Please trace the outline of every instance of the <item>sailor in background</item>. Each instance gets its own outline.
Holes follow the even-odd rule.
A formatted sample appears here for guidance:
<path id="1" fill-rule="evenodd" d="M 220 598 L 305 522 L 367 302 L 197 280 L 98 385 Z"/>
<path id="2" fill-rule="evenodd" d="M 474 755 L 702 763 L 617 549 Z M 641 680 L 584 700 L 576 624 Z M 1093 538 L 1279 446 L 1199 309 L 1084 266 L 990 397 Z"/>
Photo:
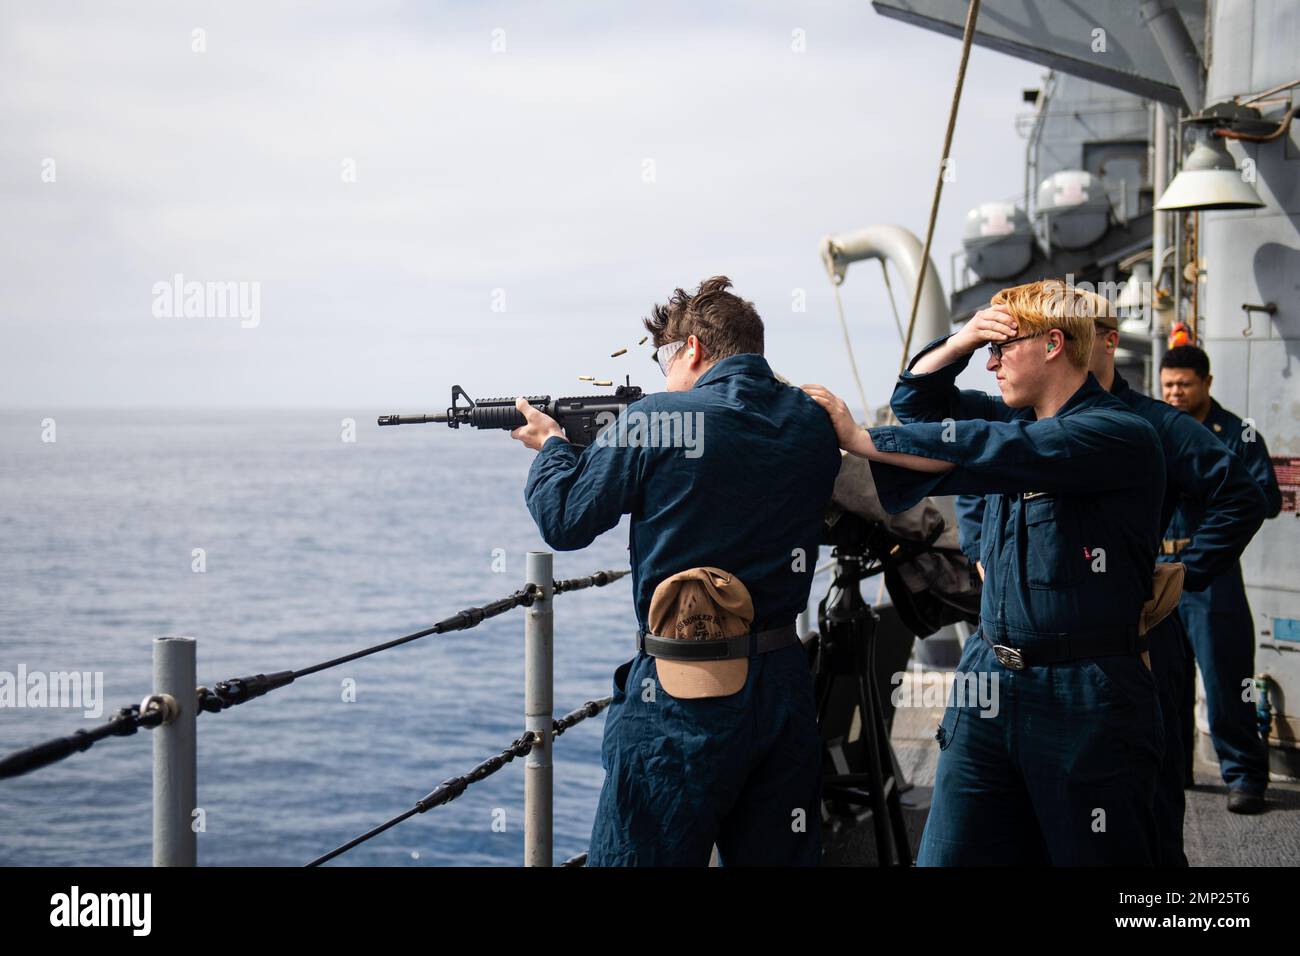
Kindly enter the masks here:
<path id="1" fill-rule="evenodd" d="M 1161 509 L 1161 527 L 1167 527 L 1180 501 L 1203 516 L 1177 559 L 1184 565 L 1183 593 L 1204 592 L 1214 579 L 1232 568 L 1264 519 L 1264 504 L 1249 473 L 1236 455 L 1187 415 L 1133 389 L 1115 369 L 1115 353 L 1119 343 L 1118 321 L 1109 302 L 1100 296 L 1078 292 L 1095 310 L 1095 339 L 1089 367 L 1101 386 L 1150 423 L 1160 438 L 1168 478 Z M 1168 866 L 1187 866 L 1182 840 L 1185 809 L 1184 780 L 1188 769 L 1183 741 L 1183 703 L 1194 678 L 1191 652 L 1180 615 L 1170 614 L 1149 632 L 1151 663 L 1159 690 L 1166 745 L 1154 807 L 1160 847 L 1158 863 Z M 963 496 L 957 505 L 963 552 L 978 555 L 984 499 Z"/>
<path id="2" fill-rule="evenodd" d="M 526 480 L 525 501 L 544 539 L 554 550 L 579 550 L 630 513 L 630 556 L 637 623 L 636 655 L 617 669 L 601 747 L 606 776 L 596 810 L 588 866 L 707 865 L 715 843 L 722 865 L 817 865 L 820 859 L 822 749 L 808 659 L 795 630 L 796 616 L 808 603 L 823 521 L 842 459 L 835 434 L 825 414 L 800 390 L 777 380 L 763 355 L 763 324 L 752 304 L 727 291 L 729 279 L 715 276 L 693 294 L 680 290 L 647 321 L 669 389 L 637 401 L 594 443 L 580 452 L 567 442 L 553 420 L 519 400 L 528 423 L 511 434 L 539 452 Z M 698 422 L 699 454 L 649 436 L 672 431 L 666 424 L 635 440 L 626 419 L 657 414 Z M 726 657 L 691 658 L 691 649 L 725 642 Z"/>
<path id="3" fill-rule="evenodd" d="M 1184 595 L 1179 611 L 1200 669 L 1205 690 L 1210 732 L 1224 782 L 1229 786 L 1227 809 L 1239 813 L 1257 813 L 1266 810 L 1264 795 L 1268 781 L 1267 742 L 1260 736 L 1250 695 L 1254 674 L 1255 628 L 1244 587 L 1240 563 L 1236 560 L 1219 569 L 1206 588 Z M 1161 361 L 1161 388 L 1165 401 L 1201 422 L 1209 433 L 1240 459 L 1253 479 L 1265 517 L 1274 518 L 1281 510 L 1281 495 L 1265 443 L 1251 422 L 1244 422 L 1209 396 L 1212 379 L 1207 354 L 1193 345 L 1184 345 L 1169 350 Z M 1200 530 L 1211 517 L 1195 500 L 1187 500 L 1176 510 L 1161 549 L 1163 560 L 1187 562 L 1187 553 L 1201 540 Z M 1194 681 L 1181 708 L 1189 787 L 1194 729 Z"/>
<path id="4" fill-rule="evenodd" d="M 1149 424 L 1103 390 L 1087 369 L 1094 336 L 1093 318 L 1073 314 L 1064 283 L 1045 281 L 1003 290 L 961 330 L 924 348 L 900 378 L 891 403 L 902 425 L 859 430 L 841 401 L 817 385 L 805 388 L 829 411 L 844 449 L 868 458 L 885 509 L 902 510 L 929 494 L 989 494 L 981 535 L 984 578 L 979 632 L 965 643 L 953 695 L 938 733 L 941 748 L 932 803 L 918 858 L 919 865 L 1057 864 L 1150 865 L 1158 853 L 1152 805 L 1164 743 L 1156 683 L 1144 659 L 1143 617 L 1160 613 L 1150 602 L 1165 475 L 1157 437 Z M 954 380 L 983 345 L 1004 398 L 958 389 Z M 997 712 L 957 696 L 965 673 L 994 684 Z"/>

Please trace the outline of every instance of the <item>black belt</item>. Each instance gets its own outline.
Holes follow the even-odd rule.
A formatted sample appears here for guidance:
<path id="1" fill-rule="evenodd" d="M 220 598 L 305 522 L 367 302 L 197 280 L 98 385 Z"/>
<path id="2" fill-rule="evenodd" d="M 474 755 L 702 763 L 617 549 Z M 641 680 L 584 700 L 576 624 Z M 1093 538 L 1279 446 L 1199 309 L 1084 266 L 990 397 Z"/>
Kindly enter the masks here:
<path id="1" fill-rule="evenodd" d="M 1034 638 L 1031 646 L 1018 648 L 994 643 L 980 628 L 979 635 L 993 651 L 999 663 L 1011 670 L 1062 663 L 1079 659 L 1140 653 L 1148 650 L 1149 642 L 1147 635 L 1111 632 L 1100 634 Z"/>
<path id="2" fill-rule="evenodd" d="M 670 639 L 651 634 L 644 630 L 637 630 L 637 649 L 657 658 L 684 661 L 710 661 L 745 658 L 780 649 L 799 642 L 795 623 L 781 627 L 724 639 Z"/>

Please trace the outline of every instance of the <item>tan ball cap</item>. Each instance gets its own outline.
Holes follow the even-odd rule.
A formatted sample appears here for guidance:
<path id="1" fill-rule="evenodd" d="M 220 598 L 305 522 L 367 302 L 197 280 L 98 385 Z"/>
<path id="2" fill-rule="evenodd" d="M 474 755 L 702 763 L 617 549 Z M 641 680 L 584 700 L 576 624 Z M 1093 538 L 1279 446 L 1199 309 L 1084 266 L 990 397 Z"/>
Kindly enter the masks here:
<path id="1" fill-rule="evenodd" d="M 660 582 L 652 597 L 648 621 L 650 633 L 666 639 L 687 640 L 714 640 L 741 636 L 749 632 L 754 614 L 752 599 L 746 587 L 738 578 L 718 568 L 700 567 L 678 573 Z M 681 661 L 655 658 L 659 681 L 668 694 L 679 699 L 695 699 L 726 696 L 737 693 L 744 687 L 748 672 L 748 658 L 707 661 Z"/>

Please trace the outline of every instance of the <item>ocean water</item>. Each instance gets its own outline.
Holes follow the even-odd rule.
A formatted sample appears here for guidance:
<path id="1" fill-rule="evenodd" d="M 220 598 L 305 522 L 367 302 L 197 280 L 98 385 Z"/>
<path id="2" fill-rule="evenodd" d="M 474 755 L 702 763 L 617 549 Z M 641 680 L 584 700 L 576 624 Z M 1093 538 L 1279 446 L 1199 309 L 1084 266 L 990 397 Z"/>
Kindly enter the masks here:
<path id="1" fill-rule="evenodd" d="M 90 671 L 103 673 L 103 717 L 87 719 L 80 709 L 0 707 L 0 753 L 93 726 L 150 691 L 152 640 L 174 634 L 197 639 L 198 683 L 302 667 L 428 626 L 464 608 L 508 595 L 523 585 L 525 552 L 545 547 L 523 504 L 523 485 L 533 454 L 502 432 L 454 431 L 435 425 L 379 429 L 373 412 L 79 412 L 0 412 L 0 672 Z M 408 808 L 440 783 L 498 752 L 523 731 L 523 616 L 516 609 L 468 631 L 428 638 L 309 677 L 232 710 L 198 717 L 198 801 L 207 822 L 198 842 L 200 865 L 300 865 Z M 150 864 L 152 740 L 143 729 L 0 785 L 0 865 L 146 865 Z M 446 806 L 418 815 L 328 865 L 519 865 L 523 849 L 523 761 L 518 759 Z M 627 578 L 612 585 L 558 596 L 555 605 L 555 703 L 557 716 L 610 691 L 613 668 L 630 657 L 635 621 Z M 570 729 L 555 745 L 555 861 L 585 851 L 599 789 L 602 715 Z M 584 551 L 555 554 L 557 578 L 627 566 L 627 518 Z M 341 440 L 346 416 L 356 420 L 356 442 Z M 46 417 L 55 419 L 55 442 L 41 440 Z M 356 702 L 344 702 L 343 679 L 355 680 Z M 193 549 L 204 549 L 206 571 L 193 571 Z M 494 570 L 495 548 L 504 554 L 505 570 Z"/>

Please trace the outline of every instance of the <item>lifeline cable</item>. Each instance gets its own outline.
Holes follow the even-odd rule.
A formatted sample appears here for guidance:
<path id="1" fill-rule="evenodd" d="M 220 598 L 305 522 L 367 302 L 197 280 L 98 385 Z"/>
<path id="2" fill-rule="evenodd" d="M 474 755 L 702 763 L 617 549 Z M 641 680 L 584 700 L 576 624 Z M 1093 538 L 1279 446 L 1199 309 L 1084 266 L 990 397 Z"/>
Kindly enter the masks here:
<path id="1" fill-rule="evenodd" d="M 132 705 L 121 709 L 103 725 L 91 731 L 79 730 L 70 735 L 55 738 L 12 753 L 0 760 L 0 779 L 17 776 L 63 759 L 74 753 L 85 751 L 98 741 L 109 736 L 126 736 L 135 734 L 140 727 L 152 728 L 162 723 L 163 711 L 158 709 L 141 714 L 139 705 Z"/>
<path id="2" fill-rule="evenodd" d="M 409 809 L 308 863 L 306 867 L 316 867 L 367 841 L 415 815 L 450 802 L 462 794 L 472 784 L 487 778 L 516 758 L 528 755 L 538 738 L 533 731 L 527 731 L 498 754 L 482 762 L 467 773 L 447 779 Z M 552 736 L 557 738 L 567 729 L 588 718 L 597 715 L 613 701 L 611 696 L 595 701 L 589 701 L 563 718 L 553 721 Z"/>
<path id="3" fill-rule="evenodd" d="M 629 574 L 629 568 L 617 571 L 597 571 L 584 577 L 572 579 L 556 580 L 553 586 L 553 593 L 558 594 L 590 587 L 602 587 Z"/>
<path id="4" fill-rule="evenodd" d="M 465 791 L 470 784 L 486 778 L 494 773 L 517 756 L 526 756 L 537 739 L 532 731 L 528 731 L 499 754 L 485 760 L 466 774 L 446 780 L 406 811 L 310 862 L 307 867 L 316 867 L 367 841 L 415 815 L 449 802 Z"/>
<path id="5" fill-rule="evenodd" d="M 245 676 L 215 683 L 212 688 L 201 686 L 196 689 L 198 712 L 217 713 L 260 696 L 302 677 L 431 635 L 467 629 L 518 606 L 530 606 L 540 595 L 540 589 L 534 584 L 481 607 L 468 608 L 423 630 L 299 670 Z M 92 731 L 79 730 L 70 735 L 54 738 L 14 752 L 0 759 L 0 779 L 18 776 L 86 750 L 96 742 L 109 736 L 130 736 L 141 727 L 152 728 L 163 722 L 162 710 L 149 710 L 142 714 L 139 705 L 131 705 L 120 710 L 104 724 Z M 617 571 L 597 571 L 585 577 L 554 582 L 553 594 L 591 587 L 606 586 L 631 572 L 626 569 Z"/>

